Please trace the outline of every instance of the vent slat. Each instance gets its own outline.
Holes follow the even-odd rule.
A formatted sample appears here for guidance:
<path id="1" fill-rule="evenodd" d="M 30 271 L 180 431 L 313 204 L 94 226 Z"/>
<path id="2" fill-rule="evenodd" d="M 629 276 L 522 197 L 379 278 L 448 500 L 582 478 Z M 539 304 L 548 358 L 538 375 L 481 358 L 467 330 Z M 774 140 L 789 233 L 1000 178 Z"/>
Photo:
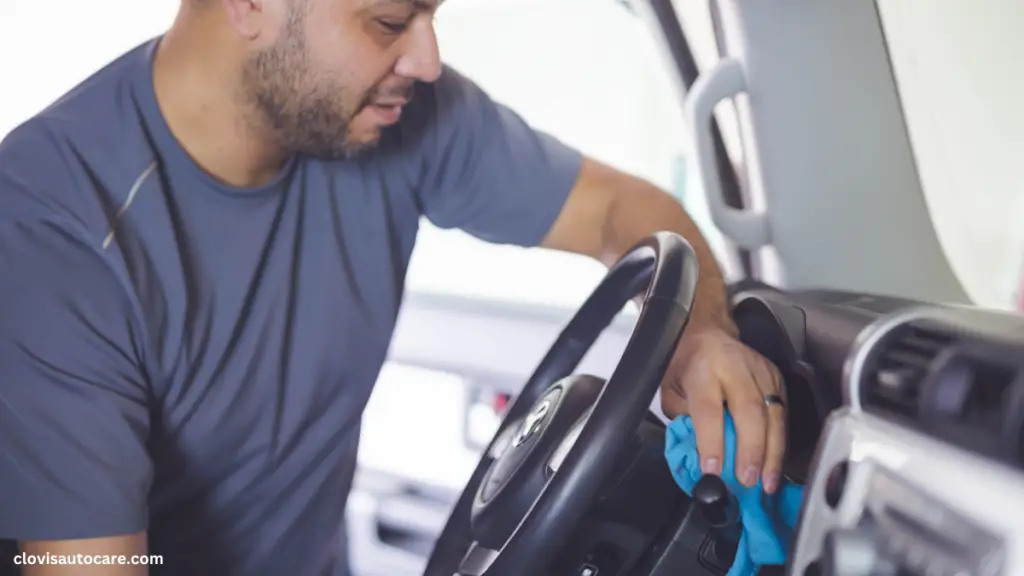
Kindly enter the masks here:
<path id="1" fill-rule="evenodd" d="M 886 353 L 885 357 L 879 360 L 879 366 L 912 366 L 918 368 L 924 368 L 928 366 L 935 355 L 925 355 L 903 350 L 893 350 Z"/>
<path id="2" fill-rule="evenodd" d="M 942 339 L 943 340 L 910 337 L 902 340 L 894 345 L 909 351 L 923 353 L 930 353 L 941 349 L 950 343 L 948 340 Z"/>
<path id="3" fill-rule="evenodd" d="M 874 407 L 910 417 L 916 416 L 920 392 L 921 382 L 931 364 L 941 351 L 953 341 L 948 335 L 928 331 L 914 327 L 908 327 L 903 333 L 895 337 L 876 358 L 873 369 L 866 382 L 865 403 L 869 408 Z"/>

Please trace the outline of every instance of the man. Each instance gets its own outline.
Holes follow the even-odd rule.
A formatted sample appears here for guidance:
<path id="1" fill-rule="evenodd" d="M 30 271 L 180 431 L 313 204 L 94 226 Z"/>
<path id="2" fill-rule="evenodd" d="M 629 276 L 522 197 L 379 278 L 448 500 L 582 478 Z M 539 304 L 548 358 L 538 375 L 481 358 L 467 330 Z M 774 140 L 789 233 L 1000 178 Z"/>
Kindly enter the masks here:
<path id="1" fill-rule="evenodd" d="M 785 440 L 782 406 L 765 404 L 765 397 L 781 393 L 779 378 L 769 363 L 739 343 L 727 312 L 722 281 L 707 245 L 677 202 L 654 187 L 582 156 L 529 126 L 453 70 L 442 67 L 431 23 L 439 0 L 185 0 L 169 33 L 124 55 L 11 134 L 0 148 L 0 535 L 33 554 L 162 554 L 165 566 L 151 572 L 189 575 L 344 574 L 342 515 L 354 468 L 360 416 L 386 354 L 420 217 L 493 241 L 587 254 L 611 264 L 639 239 L 658 229 L 675 230 L 690 239 L 700 256 L 701 278 L 695 311 L 663 389 L 666 412 L 694 414 L 705 471 L 721 468 L 723 401 L 728 403 L 741 431 L 737 466 L 746 484 L 777 488 Z M 28 566 L 27 575 L 145 574 L 146 566 L 75 566 Z"/>

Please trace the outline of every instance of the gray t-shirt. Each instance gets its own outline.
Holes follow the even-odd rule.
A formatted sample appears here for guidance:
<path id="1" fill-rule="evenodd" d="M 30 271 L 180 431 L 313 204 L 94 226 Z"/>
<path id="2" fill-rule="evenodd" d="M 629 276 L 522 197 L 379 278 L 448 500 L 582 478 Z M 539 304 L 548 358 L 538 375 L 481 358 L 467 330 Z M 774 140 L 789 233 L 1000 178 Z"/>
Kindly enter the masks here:
<path id="1" fill-rule="evenodd" d="M 539 243 L 555 220 L 579 171 L 581 154 L 536 131 L 451 68 L 434 85 L 421 85 L 401 124 L 388 132 L 377 150 L 353 161 L 294 157 L 273 181 L 256 189 L 229 188 L 209 176 L 179 146 L 159 112 L 151 81 L 156 39 L 125 54 L 14 131 L 0 145 L 0 539 L 83 539 L 149 530 L 150 553 L 164 555 L 164 565 L 151 573 L 197 576 L 345 574 L 344 510 L 354 471 L 361 415 L 386 355 L 403 294 L 406 271 L 422 215 L 440 227 L 458 227 L 490 242 L 532 246 Z"/>

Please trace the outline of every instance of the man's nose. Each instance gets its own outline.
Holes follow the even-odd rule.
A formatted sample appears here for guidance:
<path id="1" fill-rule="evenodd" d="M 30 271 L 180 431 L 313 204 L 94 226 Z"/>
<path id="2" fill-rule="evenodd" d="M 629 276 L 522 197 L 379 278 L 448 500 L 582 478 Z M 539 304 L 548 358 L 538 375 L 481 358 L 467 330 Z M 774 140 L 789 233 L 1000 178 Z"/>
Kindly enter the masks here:
<path id="1" fill-rule="evenodd" d="M 427 83 L 431 83 L 437 80 L 441 73 L 441 63 L 438 44 L 433 24 L 428 18 L 415 23 L 405 36 L 404 41 L 403 52 L 396 64 L 395 72 L 399 75 L 408 78 Z"/>

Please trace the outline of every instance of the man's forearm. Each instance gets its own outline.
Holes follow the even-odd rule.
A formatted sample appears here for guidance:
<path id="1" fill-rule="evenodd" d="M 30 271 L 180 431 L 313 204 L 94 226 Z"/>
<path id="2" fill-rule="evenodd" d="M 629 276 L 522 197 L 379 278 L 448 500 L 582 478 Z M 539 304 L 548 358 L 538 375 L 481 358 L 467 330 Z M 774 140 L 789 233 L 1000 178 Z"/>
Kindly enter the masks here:
<path id="1" fill-rule="evenodd" d="M 650 183 L 589 158 L 585 157 L 576 183 L 558 219 L 542 243 L 544 247 L 572 252 L 597 258 L 610 267 L 641 239 L 658 231 L 677 232 L 693 246 L 698 260 L 699 278 L 690 323 L 693 328 L 718 327 L 735 336 L 736 330 L 730 316 L 723 278 L 713 253 L 696 225 L 676 199 Z"/>
<path id="2" fill-rule="evenodd" d="M 610 207 L 602 235 L 603 250 L 600 260 L 610 267 L 641 239 L 657 231 L 668 231 L 680 234 L 691 244 L 697 256 L 699 268 L 699 276 L 690 324 L 694 328 L 717 327 L 735 335 L 736 329 L 730 317 L 725 286 L 720 267 L 710 247 L 697 226 L 677 200 L 655 186 L 639 179 L 628 177 L 623 184 L 630 189 L 618 195 Z"/>

